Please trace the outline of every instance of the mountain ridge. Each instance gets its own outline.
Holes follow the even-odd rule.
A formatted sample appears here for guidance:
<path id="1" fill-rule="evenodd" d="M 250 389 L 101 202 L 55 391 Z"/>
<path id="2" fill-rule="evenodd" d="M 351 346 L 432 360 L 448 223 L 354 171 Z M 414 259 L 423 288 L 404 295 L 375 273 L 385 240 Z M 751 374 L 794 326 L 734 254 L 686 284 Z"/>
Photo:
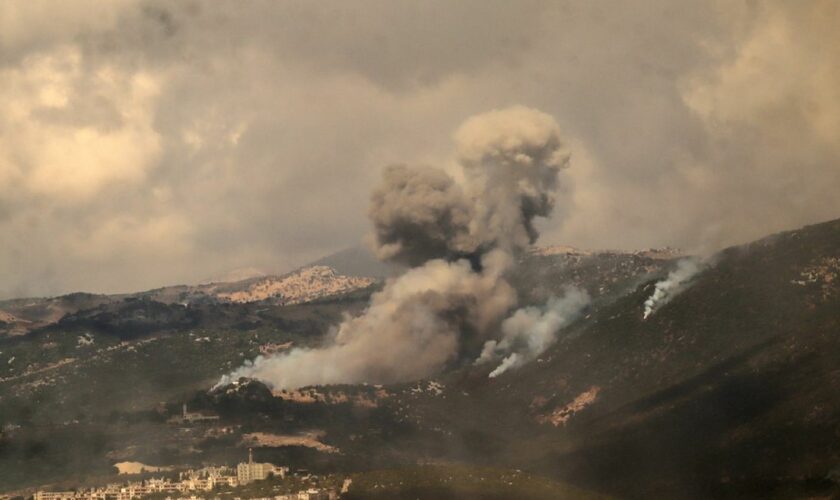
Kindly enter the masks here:
<path id="1" fill-rule="evenodd" d="M 31 335 L 0 339 L 0 453 L 0 488 L 21 487 L 45 477 L 67 482 L 82 470 L 107 475 L 114 462 L 130 460 L 161 466 L 181 467 L 199 463 L 233 463 L 241 453 L 245 435 L 274 436 L 257 450 L 266 461 L 290 463 L 313 471 L 351 473 L 431 463 L 458 463 L 519 469 L 594 492 L 626 498 L 789 498 L 840 495 L 840 452 L 836 438 L 840 433 L 840 337 L 840 219 L 771 236 L 720 252 L 694 276 L 689 286 L 645 320 L 643 304 L 676 266 L 679 258 L 662 259 L 644 252 L 628 254 L 568 252 L 525 256 L 511 279 L 524 305 L 538 304 L 570 283 L 586 290 L 594 299 L 586 313 L 558 333 L 555 343 L 530 363 L 490 379 L 491 367 L 465 363 L 426 379 L 403 384 L 321 386 L 274 392 L 262 382 L 244 379 L 220 391 L 207 391 L 225 374 L 260 355 L 324 346 L 332 325 L 363 310 L 376 286 L 296 305 L 267 302 L 181 305 L 136 299 L 126 307 L 34 331 Z M 221 417 L 218 424 L 180 425 L 169 423 L 185 403 L 193 410 Z M 326 453 L 289 438 L 317 433 L 320 444 L 341 453 Z M 126 334 L 149 319 L 161 318 L 159 326 Z"/>
<path id="2" fill-rule="evenodd" d="M 401 267 L 376 260 L 366 248 L 358 246 L 345 249 L 283 274 L 261 274 L 228 282 L 213 282 L 190 285 L 170 285 L 137 292 L 113 294 L 100 294 L 77 292 L 51 297 L 14 298 L 0 301 L 0 335 L 19 335 L 55 323 L 66 315 L 130 299 L 142 298 L 166 304 L 179 304 L 225 302 L 253 302 L 273 300 L 277 303 L 294 304 L 346 293 L 365 288 L 403 271 Z M 653 249 L 634 251 L 596 251 L 582 250 L 571 247 L 534 247 L 524 257 L 560 256 L 573 259 L 607 255 L 648 257 L 665 261 L 678 257 L 680 253 L 672 249 Z M 363 271 L 371 271 L 366 276 Z"/>

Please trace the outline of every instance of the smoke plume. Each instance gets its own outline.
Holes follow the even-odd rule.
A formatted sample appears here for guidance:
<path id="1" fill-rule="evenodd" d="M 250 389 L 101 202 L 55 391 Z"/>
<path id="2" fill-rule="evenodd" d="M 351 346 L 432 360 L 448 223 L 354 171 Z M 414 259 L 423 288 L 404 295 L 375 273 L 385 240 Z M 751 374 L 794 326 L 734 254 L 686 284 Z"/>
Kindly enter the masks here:
<path id="1" fill-rule="evenodd" d="M 585 291 L 569 286 L 562 298 L 551 297 L 544 307 L 526 307 L 518 310 L 501 324 L 502 336 L 500 340 L 487 340 L 481 354 L 475 364 L 481 364 L 494 361 L 505 355 L 500 364 L 489 374 L 489 378 L 494 378 L 508 370 L 519 366 L 535 359 L 554 343 L 558 331 L 578 317 L 579 313 L 589 302 L 589 296 Z"/>
<path id="2" fill-rule="evenodd" d="M 555 120 L 547 114 L 524 107 L 515 107 L 470 117 L 455 134 L 459 176 L 434 167 L 391 166 L 385 170 L 381 184 L 372 192 L 369 215 L 373 225 L 373 246 L 379 258 L 411 266 L 405 274 L 387 281 L 382 291 L 374 294 L 367 309 L 359 317 L 348 317 L 330 332 L 325 346 L 316 349 L 298 348 L 277 356 L 260 357 L 222 378 L 221 385 L 242 376 L 258 378 L 280 389 L 332 383 L 386 383 L 412 380 L 433 374 L 451 364 L 474 357 L 486 340 L 501 331 L 500 351 L 519 351 L 523 362 L 542 350 L 557 329 L 567 321 L 569 303 L 575 303 L 572 292 L 543 311 L 528 308 L 504 320 L 516 303 L 516 293 L 503 277 L 513 264 L 515 255 L 537 239 L 533 218 L 548 215 L 554 206 L 559 172 L 569 163 Z"/>
<path id="3" fill-rule="evenodd" d="M 700 260 L 693 258 L 687 258 L 678 261 L 677 268 L 670 272 L 666 278 L 660 282 L 656 283 L 654 293 L 645 301 L 643 319 L 647 319 L 652 314 L 670 301 L 687 287 L 696 274 L 703 269 Z"/>
<path id="4" fill-rule="evenodd" d="M 477 251 L 478 239 L 470 233 L 470 225 L 474 217 L 474 208 L 466 197 L 462 187 L 446 172 L 432 167 L 410 167 L 401 165 L 385 168 L 382 185 L 373 192 L 371 199 L 370 217 L 373 222 L 377 256 L 383 260 L 389 260 L 413 266 L 421 265 L 432 258 L 456 259 L 460 256 L 469 256 Z"/>

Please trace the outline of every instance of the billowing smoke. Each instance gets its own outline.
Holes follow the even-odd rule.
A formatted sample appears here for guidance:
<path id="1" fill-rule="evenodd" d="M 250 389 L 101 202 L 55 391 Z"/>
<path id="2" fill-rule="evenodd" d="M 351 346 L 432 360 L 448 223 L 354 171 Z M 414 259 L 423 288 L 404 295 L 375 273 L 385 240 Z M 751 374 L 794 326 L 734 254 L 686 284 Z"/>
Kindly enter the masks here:
<path id="1" fill-rule="evenodd" d="M 466 121 L 455 134 L 460 176 L 432 167 L 393 166 L 386 169 L 381 184 L 373 191 L 369 215 L 373 223 L 373 246 L 379 258 L 409 265 L 407 273 L 387 281 L 382 291 L 374 294 L 367 309 L 359 317 L 348 317 L 331 332 L 324 347 L 316 349 L 297 348 L 283 354 L 255 359 L 222 379 L 221 385 L 242 376 L 258 378 L 280 389 L 332 383 L 386 383 L 412 380 L 433 374 L 452 364 L 474 356 L 488 338 L 502 330 L 501 349 L 520 349 L 525 361 L 541 346 L 566 320 L 559 304 L 574 300 L 568 295 L 543 312 L 527 309 L 502 322 L 516 304 L 516 293 L 503 277 L 513 264 L 516 253 L 535 241 L 538 235 L 532 223 L 536 216 L 548 216 L 554 205 L 559 172 L 569 163 L 555 121 L 549 115 L 521 106 L 475 116 Z"/>
<path id="2" fill-rule="evenodd" d="M 472 232 L 486 245 L 495 245 L 512 252 L 536 241 L 538 234 L 533 225 L 534 218 L 538 216 L 547 217 L 554 207 L 558 180 L 558 172 L 568 164 L 569 157 L 562 145 L 557 124 L 551 116 L 526 108 L 516 107 L 507 110 L 492 112 L 474 117 L 466 121 L 456 134 L 458 156 L 468 182 L 475 209 Z"/>
<path id="3" fill-rule="evenodd" d="M 447 173 L 437 168 L 423 167 L 391 166 L 384 171 L 382 185 L 373 192 L 371 199 L 370 217 L 373 223 L 377 257 L 381 259 L 394 261 L 413 266 L 421 265 L 433 257 L 451 260 L 476 254 L 480 240 L 471 233 L 470 227 L 474 217 L 474 206 L 466 196 L 462 187 Z"/>
<path id="4" fill-rule="evenodd" d="M 656 283 L 654 293 L 645 301 L 643 319 L 647 319 L 650 315 L 669 302 L 689 285 L 691 281 L 694 277 L 703 267 L 700 260 L 695 258 L 686 258 L 678 261 L 676 269 L 670 272 L 666 278 L 660 282 Z"/>
<path id="5" fill-rule="evenodd" d="M 369 308 L 360 316 L 346 319 L 332 332 L 328 344 L 322 349 L 294 349 L 288 354 L 257 358 L 252 364 L 242 367 L 230 376 L 234 380 L 242 376 L 262 379 L 276 387 L 291 388 L 317 384 L 371 382 L 396 382 L 417 379 L 440 370 L 458 357 L 460 345 L 472 334 L 476 335 L 486 330 L 509 310 L 516 300 L 514 291 L 501 278 L 500 273 L 508 266 L 507 255 L 491 251 L 483 260 L 484 273 L 474 272 L 468 261 L 447 262 L 436 258 L 423 266 L 409 270 L 403 275 L 387 283 L 383 290 L 373 296 Z"/>
<path id="6" fill-rule="evenodd" d="M 464 181 L 458 182 L 448 173 L 438 168 L 397 166 L 386 169 L 382 184 L 373 192 L 370 214 L 374 227 L 375 249 L 379 258 L 416 266 L 436 257 L 454 261 L 461 258 L 476 259 L 495 247 L 511 254 L 536 241 L 538 234 L 533 225 L 534 217 L 549 215 L 554 206 L 559 171 L 567 165 L 569 157 L 561 143 L 557 124 L 549 115 L 524 107 L 515 107 L 471 117 L 461 126 L 455 136 L 459 164 Z"/>
<path id="7" fill-rule="evenodd" d="M 591 300 L 585 291 L 569 286 L 565 291 L 565 295 L 561 298 L 551 297 L 544 307 L 527 307 L 520 309 L 503 321 L 501 326 L 502 336 L 500 340 L 487 340 L 481 354 L 475 364 L 480 364 L 497 361 L 504 356 L 500 364 L 489 374 L 489 378 L 494 378 L 508 370 L 534 360 L 555 342 L 558 331 L 576 319 L 581 311 Z"/>

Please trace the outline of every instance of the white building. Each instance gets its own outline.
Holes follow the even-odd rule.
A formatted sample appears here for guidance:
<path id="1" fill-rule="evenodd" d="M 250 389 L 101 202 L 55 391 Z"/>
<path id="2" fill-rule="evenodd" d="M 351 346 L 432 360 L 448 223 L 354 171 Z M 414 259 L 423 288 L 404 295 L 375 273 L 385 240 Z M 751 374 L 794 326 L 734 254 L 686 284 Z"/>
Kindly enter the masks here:
<path id="1" fill-rule="evenodd" d="M 34 495 L 34 500 L 72 500 L 75 496 L 75 492 L 72 491 L 54 492 L 36 491 Z"/>
<path id="2" fill-rule="evenodd" d="M 113 483 L 100 487 L 59 492 L 36 491 L 32 500 L 135 500 L 151 494 L 173 494 L 179 497 L 188 492 L 209 492 L 218 486 L 234 487 L 265 479 L 271 475 L 284 478 L 289 468 L 267 463 L 255 463 L 250 449 L 248 463 L 239 463 L 235 471 L 229 467 L 209 467 L 181 472 L 177 481 L 164 478 L 148 479 L 139 482 Z M 307 498 L 320 498 L 313 496 Z M 1 495 L 0 500 L 5 500 Z"/>
<path id="3" fill-rule="evenodd" d="M 337 496 L 334 491 L 320 490 L 314 488 L 310 488 L 310 489 L 303 491 L 298 492 L 297 495 L 296 500 L 332 500 L 338 497 Z"/>
<path id="4" fill-rule="evenodd" d="M 278 467 L 269 463 L 254 463 L 252 451 L 253 450 L 249 449 L 249 459 L 247 463 L 240 463 L 237 467 L 237 478 L 240 485 L 247 484 L 254 481 L 266 479 L 270 475 L 274 475 L 283 478 L 287 470 L 285 467 Z"/>

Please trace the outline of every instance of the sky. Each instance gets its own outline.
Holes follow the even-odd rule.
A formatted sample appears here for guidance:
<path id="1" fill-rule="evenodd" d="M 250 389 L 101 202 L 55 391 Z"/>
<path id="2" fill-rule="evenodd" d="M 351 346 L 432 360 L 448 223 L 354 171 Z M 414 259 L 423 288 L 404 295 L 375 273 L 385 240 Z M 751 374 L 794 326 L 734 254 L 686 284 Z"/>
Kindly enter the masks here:
<path id="1" fill-rule="evenodd" d="M 276 1 L 178 1 L 9 0 L 0 7 L 0 297 L 51 295 L 79 290 L 108 293 L 203 281 L 235 269 L 288 270 L 362 241 L 371 228 L 367 216 L 370 192 L 386 166 L 396 164 L 448 165 L 454 158 L 453 134 L 469 116 L 515 105 L 533 107 L 556 118 L 571 156 L 555 215 L 540 225 L 542 243 L 601 249 L 629 249 L 668 246 L 704 253 L 783 230 L 840 217 L 840 1 L 536 1 L 444 0 Z"/>

